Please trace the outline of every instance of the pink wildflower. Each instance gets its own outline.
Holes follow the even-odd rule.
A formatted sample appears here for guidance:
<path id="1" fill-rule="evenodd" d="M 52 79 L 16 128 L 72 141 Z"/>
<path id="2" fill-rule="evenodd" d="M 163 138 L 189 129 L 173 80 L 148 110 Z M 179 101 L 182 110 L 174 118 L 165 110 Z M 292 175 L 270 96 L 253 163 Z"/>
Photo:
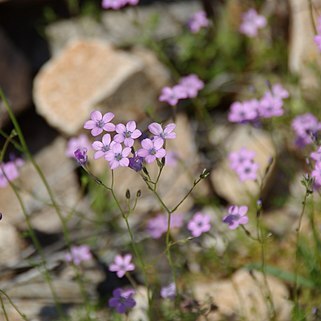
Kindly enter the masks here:
<path id="1" fill-rule="evenodd" d="M 127 272 L 132 271 L 136 268 L 135 267 L 133 263 L 131 262 L 132 258 L 132 255 L 131 254 L 127 254 L 123 256 L 119 255 L 116 255 L 116 256 L 113 263 L 110 265 L 109 270 L 112 272 L 116 272 L 117 276 L 120 278 L 122 278 Z"/>
<path id="2" fill-rule="evenodd" d="M 259 116 L 263 118 L 270 118 L 274 116 L 279 116 L 283 115 L 284 112 L 282 108 L 283 104 L 283 101 L 279 98 L 275 96 L 273 96 L 270 92 L 266 92 L 262 99 L 260 100 L 259 107 Z"/>
<path id="3" fill-rule="evenodd" d="M 235 169 L 235 171 L 238 175 L 241 181 L 254 180 L 258 179 L 257 178 L 257 171 L 259 167 L 255 162 L 248 160 L 245 161 Z"/>
<path id="4" fill-rule="evenodd" d="M 233 152 L 232 152 L 228 155 L 230 167 L 234 170 L 235 170 L 239 167 L 246 161 L 253 161 L 255 154 L 255 152 L 247 149 L 243 147 L 239 151 Z"/>
<path id="5" fill-rule="evenodd" d="M 72 246 L 70 252 L 65 255 L 65 260 L 68 262 L 72 262 L 76 265 L 79 265 L 81 262 L 91 260 L 92 256 L 89 246 L 85 245 L 80 245 L 82 246 Z"/>
<path id="6" fill-rule="evenodd" d="M 157 138 L 153 140 L 153 141 L 147 138 L 147 139 L 142 140 L 141 144 L 142 148 L 137 151 L 137 155 L 144 158 L 145 160 L 148 164 L 153 162 L 157 159 L 156 158 L 160 159 L 164 157 L 166 154 L 166 152 L 164 148 L 162 148 L 164 143 L 163 139 Z"/>
<path id="7" fill-rule="evenodd" d="M 162 126 L 158 123 L 154 122 L 149 125 L 148 128 L 151 133 L 154 134 L 154 139 L 157 138 L 162 139 L 163 141 L 166 139 L 174 139 L 176 138 L 176 134 L 174 131 L 174 130 L 176 127 L 177 126 L 173 123 L 168 124 L 163 130 Z"/>
<path id="8" fill-rule="evenodd" d="M 4 163 L 0 163 L 0 188 L 3 188 L 7 186 L 8 184 L 8 180 L 11 181 L 12 181 L 19 177 L 19 172 L 17 167 L 14 161 L 10 162 Z"/>
<path id="9" fill-rule="evenodd" d="M 159 98 L 159 101 L 164 102 L 166 102 L 172 106 L 178 105 L 177 104 L 180 99 L 184 99 L 188 97 L 187 96 L 185 88 L 179 85 L 177 85 L 171 88 L 169 87 L 164 87 Z"/>
<path id="10" fill-rule="evenodd" d="M 165 299 L 167 298 L 169 299 L 173 299 L 176 295 L 176 288 L 175 283 L 172 282 L 167 286 L 162 287 L 160 293 L 161 297 Z"/>
<path id="11" fill-rule="evenodd" d="M 100 111 L 93 111 L 91 114 L 91 120 L 86 121 L 84 125 L 85 130 L 86 129 L 91 129 L 91 132 L 92 136 L 97 136 L 103 132 L 103 130 L 108 131 L 106 132 L 111 132 L 115 130 L 115 125 L 110 122 L 114 117 L 114 114 L 110 112 L 106 113 L 107 114 L 102 115 Z"/>
<path id="12" fill-rule="evenodd" d="M 210 216 L 208 214 L 204 214 L 200 212 L 197 212 L 192 218 L 189 222 L 187 227 L 191 232 L 193 236 L 194 237 L 198 237 L 202 234 L 209 231 L 211 228 L 210 220 Z"/>
<path id="13" fill-rule="evenodd" d="M 115 143 L 110 145 L 110 150 L 106 152 L 105 157 L 106 160 L 109 161 L 110 168 L 113 170 L 119 167 L 119 166 L 126 167 L 129 165 L 129 161 L 128 156 L 131 152 L 131 148 L 129 147 L 122 148 L 121 144 L 117 143 Z"/>
<path id="14" fill-rule="evenodd" d="M 105 9 L 110 9 L 117 10 L 124 6 L 126 4 L 126 0 L 103 0 L 102 3 L 102 7 Z"/>
<path id="15" fill-rule="evenodd" d="M 246 206 L 230 206 L 228 210 L 228 215 L 224 216 L 222 220 L 222 221 L 228 225 L 229 229 L 233 230 L 237 228 L 239 225 L 243 225 L 248 223 L 248 216 L 247 218 L 248 207 Z"/>
<path id="16" fill-rule="evenodd" d="M 106 154 L 111 148 L 111 147 L 114 143 L 115 142 L 111 142 L 111 138 L 110 134 L 106 134 L 102 136 L 102 141 L 95 141 L 92 145 L 93 149 L 97 151 L 95 152 L 94 156 L 94 159 L 98 159 L 106 155 Z"/>
<path id="17" fill-rule="evenodd" d="M 198 91 L 204 88 L 204 82 L 201 80 L 200 80 L 198 76 L 194 74 L 192 74 L 181 78 L 179 84 L 181 86 L 185 89 L 187 96 L 187 98 L 194 98 L 198 95 Z"/>
<path id="18" fill-rule="evenodd" d="M 188 23 L 188 26 L 191 32 L 193 33 L 197 33 L 201 28 L 205 28 L 209 26 L 209 21 L 204 11 L 199 11 L 192 15 Z"/>
<path id="19" fill-rule="evenodd" d="M 285 99 L 289 97 L 289 93 L 282 85 L 278 83 L 279 84 L 274 84 L 272 87 L 272 95 L 277 98 L 280 99 Z"/>
<path id="20" fill-rule="evenodd" d="M 132 147 L 134 144 L 134 139 L 135 139 L 141 136 L 142 134 L 140 130 L 136 129 L 136 122 L 134 121 L 129 121 L 126 125 L 126 127 L 124 124 L 120 124 L 116 125 L 116 130 L 117 134 L 114 137 L 114 141 L 118 143 L 124 143 L 124 145 L 128 147 Z"/>
<path id="21" fill-rule="evenodd" d="M 167 215 L 163 214 L 159 214 L 153 218 L 149 219 L 147 226 L 147 231 L 150 235 L 152 238 L 157 239 L 161 237 L 167 231 L 168 227 L 168 219 Z M 170 229 L 180 229 L 183 224 L 183 215 L 179 213 L 174 213 L 176 214 L 172 214 L 170 224 Z"/>
<path id="22" fill-rule="evenodd" d="M 251 100 L 242 102 L 235 102 L 231 105 L 230 110 L 228 117 L 229 122 L 242 123 L 252 121 L 258 118 L 258 110 L 259 104 L 258 100 L 254 99 Z"/>
<path id="23" fill-rule="evenodd" d="M 71 157 L 72 158 L 74 157 L 74 153 L 77 149 L 82 148 L 86 148 L 87 150 L 91 149 L 91 145 L 87 135 L 83 134 L 82 134 L 77 137 L 70 138 L 67 144 L 66 152 L 65 153 L 67 157 Z"/>
<path id="24" fill-rule="evenodd" d="M 242 15 L 242 22 L 240 26 L 240 32 L 248 36 L 249 37 L 253 37 L 257 36 L 258 30 L 266 26 L 266 18 L 263 16 L 259 15 L 255 9 L 249 9 L 247 12 Z"/>

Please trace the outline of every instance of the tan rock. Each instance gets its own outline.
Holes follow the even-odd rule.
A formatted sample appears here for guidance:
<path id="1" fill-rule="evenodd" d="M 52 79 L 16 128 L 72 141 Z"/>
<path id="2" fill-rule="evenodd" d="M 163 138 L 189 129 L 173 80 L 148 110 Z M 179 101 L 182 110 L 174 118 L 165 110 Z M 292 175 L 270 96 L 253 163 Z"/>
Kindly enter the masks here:
<path id="1" fill-rule="evenodd" d="M 217 281 L 197 282 L 194 286 L 194 294 L 197 300 L 203 303 L 207 303 L 209 298 L 217 306 L 217 310 L 209 312 L 207 321 L 214 321 L 225 320 L 232 317 L 236 320 L 259 321 L 269 321 L 270 317 L 268 305 L 266 297 L 267 293 L 262 272 L 255 271 L 251 274 L 245 270 L 239 270 L 232 276 L 230 280 L 222 281 Z M 276 315 L 278 321 L 287 321 L 291 319 L 291 313 L 292 305 L 288 299 L 289 295 L 288 291 L 284 285 L 278 280 L 270 276 L 267 276 L 267 281 L 271 294 Z M 200 317 L 200 321 L 206 320 Z"/>
<path id="2" fill-rule="evenodd" d="M 15 227 L 9 223 L 6 222 L 6 217 L 1 221 L 0 228 L 0 265 L 7 265 L 18 261 L 20 256 L 20 252 L 22 243 L 20 239 L 19 235 Z"/>
<path id="3" fill-rule="evenodd" d="M 118 115 L 124 121 L 132 119 L 137 120 L 143 116 L 145 107 L 156 103 L 160 88 L 155 89 L 150 80 L 150 71 L 146 72 L 148 68 L 142 59 L 135 55 L 116 49 L 111 45 L 99 40 L 80 40 L 68 44 L 60 54 L 48 62 L 41 70 L 35 79 L 33 95 L 38 113 L 45 117 L 47 122 L 67 135 L 74 135 L 82 128 L 85 121 L 89 118 L 90 112 L 94 109 L 99 109 L 103 112 L 111 111 Z"/>
<path id="4" fill-rule="evenodd" d="M 264 186 L 268 186 L 270 179 L 271 181 L 276 155 L 276 151 L 270 136 L 265 131 L 245 126 L 239 126 L 232 132 L 226 133 L 223 146 L 226 152 L 225 159 L 211 172 L 211 179 L 217 193 L 233 204 L 248 204 L 258 196 L 260 188 L 256 182 L 250 181 L 241 182 L 237 174 L 229 167 L 228 154 L 231 152 L 237 151 L 243 147 L 256 153 L 254 160 L 259 166 L 258 177 L 263 177 L 266 170 L 272 157 L 274 161 L 266 178 Z M 218 127 L 215 131 L 219 131 Z"/>

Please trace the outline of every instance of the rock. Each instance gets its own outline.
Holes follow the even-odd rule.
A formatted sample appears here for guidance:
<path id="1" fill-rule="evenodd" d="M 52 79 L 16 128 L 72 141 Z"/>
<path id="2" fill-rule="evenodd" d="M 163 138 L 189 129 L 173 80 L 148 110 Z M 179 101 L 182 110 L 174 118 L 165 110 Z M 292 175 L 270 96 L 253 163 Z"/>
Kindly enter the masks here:
<path id="1" fill-rule="evenodd" d="M 319 84 L 318 77 L 314 70 L 311 68 L 311 64 L 321 65 L 321 56 L 316 44 L 314 42 L 315 33 L 311 19 L 310 6 L 308 1 L 294 0 L 289 1 L 291 9 L 291 22 L 290 38 L 291 40 L 289 54 L 289 68 L 292 72 L 300 75 L 300 82 L 305 89 L 312 88 L 319 88 Z M 313 0 L 313 9 L 315 9 L 313 13 L 314 22 L 317 23 L 317 13 L 321 6 L 321 0 Z"/>
<path id="2" fill-rule="evenodd" d="M 6 222 L 6 218 L 1 221 L 0 228 L 0 265 L 6 265 L 17 262 L 19 259 L 22 242 L 17 231 L 15 227 L 10 224 Z"/>
<path id="3" fill-rule="evenodd" d="M 35 156 L 35 160 L 43 172 L 51 188 L 64 217 L 69 214 L 71 209 L 75 208 L 79 201 L 78 183 L 74 170 L 75 162 L 65 156 L 66 141 L 62 138 L 57 138 L 54 142 Z M 40 178 L 31 163 L 27 162 L 21 169 L 19 180 L 19 192 L 21 196 L 27 212 L 30 216 L 33 227 L 44 232 L 49 233 L 61 231 L 61 224 L 56 212 L 52 206 L 47 192 Z M 23 229 L 26 228 L 25 218 L 18 201 L 10 186 L 1 189 L 0 198 L 0 208 L 9 223 L 16 225 Z"/>
<path id="4" fill-rule="evenodd" d="M 111 45 L 99 40 L 83 40 L 71 43 L 56 57 L 49 61 L 41 70 L 35 79 L 33 92 L 37 110 L 47 121 L 51 125 L 68 135 L 74 135 L 82 128 L 84 123 L 89 117 L 91 110 L 99 108 L 102 112 L 110 111 L 122 116 L 123 121 L 142 118 L 145 113 L 143 108 L 156 104 L 160 89 L 151 85 L 150 78 L 150 71 L 146 72 L 148 68 L 142 59 L 135 55 L 116 49 Z"/>
<path id="5" fill-rule="evenodd" d="M 231 278 L 231 280 L 221 281 L 215 281 L 197 282 L 194 286 L 194 297 L 202 303 L 206 303 L 210 297 L 217 309 L 210 312 L 207 316 L 206 320 L 211 321 L 237 319 L 243 319 L 249 321 L 266 321 L 270 320 L 269 311 L 264 291 L 266 288 L 264 284 L 263 273 L 255 271 L 251 274 L 245 270 L 238 270 Z M 279 280 L 267 275 L 267 282 L 269 286 L 276 314 L 276 320 L 281 321 L 287 321 L 291 319 L 291 313 L 292 305 L 288 299 L 289 295 L 287 288 Z M 205 319 L 201 317 L 200 321 Z"/>
<path id="6" fill-rule="evenodd" d="M 31 70 L 27 61 L 21 52 L 13 45 L 4 32 L 0 28 L 0 87 L 3 91 L 9 101 L 14 113 L 17 114 L 27 107 L 31 101 Z M 1 111 L 0 118 L 0 129 L 8 118 L 7 113 L 2 114 L 2 102 L 0 102 Z"/>
<path id="7" fill-rule="evenodd" d="M 136 302 L 136 304 L 134 308 L 129 312 L 129 316 L 128 318 L 129 320 L 133 320 L 148 321 L 149 319 L 147 314 L 148 306 L 148 299 L 147 288 L 140 286 L 139 286 L 136 291 L 134 298 Z"/>
<path id="8" fill-rule="evenodd" d="M 245 126 L 240 126 L 233 128 L 233 132 L 229 132 L 224 135 L 224 143 L 221 147 L 226 151 L 225 159 L 220 163 L 217 166 L 211 173 L 211 180 L 218 195 L 224 198 L 232 204 L 249 204 L 259 193 L 259 185 L 253 181 L 249 181 L 241 182 L 236 173 L 230 168 L 227 156 L 230 152 L 237 151 L 243 147 L 256 153 L 254 160 L 259 166 L 258 177 L 262 177 L 268 166 L 272 157 L 274 161 L 271 166 L 269 173 L 266 178 L 263 191 L 263 195 L 272 178 L 276 155 L 276 150 L 270 136 L 265 131 Z M 216 128 L 214 132 L 220 131 L 220 128 Z M 211 136 L 217 138 L 215 133 Z"/>
<path id="9" fill-rule="evenodd" d="M 174 153 L 179 160 L 170 165 L 164 167 L 158 186 L 158 191 L 166 205 L 172 209 L 186 194 L 193 184 L 194 179 L 198 178 L 202 171 L 199 167 L 199 159 L 190 124 L 185 115 L 178 115 L 176 123 L 176 129 L 177 139 L 166 141 L 166 148 L 169 153 Z M 127 168 L 118 168 L 114 171 L 115 183 L 114 189 L 118 198 L 123 201 L 125 197 L 126 190 L 129 189 L 133 198 L 138 190 L 141 190 L 142 194 L 138 201 L 135 213 L 131 216 L 132 220 L 141 220 L 141 215 L 151 211 L 164 211 L 154 195 L 148 189 L 140 174 L 131 169 Z M 194 204 L 191 194 L 176 211 L 181 212 L 188 211 Z M 207 193 L 207 187 L 206 182 L 202 181 L 194 190 L 193 195 L 203 195 Z M 149 172 L 152 177 L 156 178 L 158 168 L 155 162 L 147 166 Z M 104 163 L 104 171 L 109 167 L 105 160 Z"/>

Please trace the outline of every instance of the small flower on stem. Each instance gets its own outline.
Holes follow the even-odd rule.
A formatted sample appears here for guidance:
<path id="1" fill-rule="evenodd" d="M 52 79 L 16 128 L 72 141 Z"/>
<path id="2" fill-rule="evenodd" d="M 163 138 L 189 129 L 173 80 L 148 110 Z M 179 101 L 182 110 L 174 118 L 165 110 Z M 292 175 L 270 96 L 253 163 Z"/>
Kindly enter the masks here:
<path id="1" fill-rule="evenodd" d="M 74 152 L 74 156 L 78 163 L 82 166 L 86 165 L 88 159 L 87 154 L 87 148 L 79 148 Z"/>
<path id="2" fill-rule="evenodd" d="M 260 29 L 266 26 L 267 22 L 266 23 L 266 18 L 263 16 L 259 15 L 255 9 L 249 9 L 247 12 L 242 15 L 242 23 L 240 26 L 240 32 L 244 34 L 249 37 L 253 37 L 257 36 L 258 32 L 258 29 Z"/>
<path id="3" fill-rule="evenodd" d="M 119 167 L 119 166 L 126 167 L 129 165 L 129 161 L 128 156 L 131 152 L 131 148 L 129 147 L 122 148 L 121 144 L 117 143 L 115 143 L 110 146 L 110 150 L 105 154 L 105 159 L 110 162 L 109 163 L 111 169 L 113 170 Z"/>
<path id="4" fill-rule="evenodd" d="M 204 214 L 200 212 L 197 212 L 192 218 L 189 222 L 187 227 L 191 232 L 193 236 L 194 237 L 198 237 L 202 234 L 209 231 L 211 228 L 210 220 L 210 216 L 208 214 Z"/>
<path id="5" fill-rule="evenodd" d="M 111 142 L 111 138 L 110 134 L 106 134 L 102 137 L 102 141 L 95 141 L 92 145 L 93 149 L 96 150 L 94 157 L 95 160 L 100 158 L 106 155 L 106 154 L 110 149 L 113 143 L 115 142 Z"/>
<path id="6" fill-rule="evenodd" d="M 113 291 L 113 297 L 109 299 L 108 303 L 109 307 L 113 308 L 117 311 L 115 312 L 122 314 L 126 313 L 136 305 L 136 302 L 133 297 L 134 293 L 134 290 L 124 290 L 120 288 L 118 288 Z"/>
<path id="7" fill-rule="evenodd" d="M 72 246 L 70 252 L 65 255 L 65 260 L 68 262 L 72 262 L 76 265 L 79 265 L 81 262 L 91 260 L 92 258 L 92 254 L 91 254 L 89 246 L 85 245 L 80 245 L 82 246 Z"/>
<path id="8" fill-rule="evenodd" d="M 276 96 L 271 94 L 270 92 L 266 92 L 262 99 L 260 100 L 259 105 L 259 116 L 263 118 L 270 118 L 274 116 L 278 117 L 279 116 L 283 115 L 284 112 L 282 108 L 283 104 L 283 100 Z"/>
<path id="9" fill-rule="evenodd" d="M 185 89 L 187 96 L 187 98 L 194 98 L 198 95 L 198 91 L 204 88 L 204 83 L 197 75 L 193 74 L 181 78 L 179 84 L 181 86 Z"/>
<path id="10" fill-rule="evenodd" d="M 129 167 L 137 172 L 141 171 L 143 167 L 143 164 L 144 158 L 137 155 L 134 156 L 129 158 L 129 163 L 128 167 Z"/>
<path id="11" fill-rule="evenodd" d="M 71 157 L 72 158 L 74 157 L 74 153 L 77 149 L 82 148 L 87 148 L 88 151 L 91 147 L 91 145 L 87 135 L 83 134 L 82 134 L 77 137 L 74 137 L 68 140 L 66 151 L 65 153 L 67 157 Z"/>
<path id="12" fill-rule="evenodd" d="M 120 278 L 122 278 L 127 272 L 132 271 L 136 268 L 135 267 L 133 263 L 131 262 L 132 258 L 132 255 L 131 254 L 127 254 L 123 256 L 119 255 L 116 256 L 114 261 L 115 262 L 110 265 L 109 270 L 112 272 L 116 272 L 117 276 Z"/>
<path id="13" fill-rule="evenodd" d="M 246 206 L 234 206 L 234 205 L 229 207 L 228 211 L 228 215 L 224 216 L 222 220 L 222 221 L 228 225 L 229 229 L 233 230 L 237 228 L 239 225 L 243 225 L 248 223 L 248 216 L 247 218 L 248 207 Z"/>
<path id="14" fill-rule="evenodd" d="M 14 161 L 9 161 L 11 162 L 4 163 L 0 163 L 0 188 L 6 187 L 8 185 L 8 181 L 12 181 L 17 178 L 19 177 L 19 172 L 17 167 Z"/>
<path id="15" fill-rule="evenodd" d="M 177 85 L 171 88 L 169 87 L 164 87 L 159 98 L 159 101 L 164 102 L 166 102 L 172 106 L 176 106 L 179 100 L 187 98 L 187 94 L 185 88 L 179 85 Z"/>
<path id="16" fill-rule="evenodd" d="M 206 15 L 205 11 L 199 11 L 192 15 L 190 19 L 189 18 L 188 26 L 190 30 L 192 33 L 196 33 L 202 28 L 207 28 L 209 25 L 209 21 Z"/>
<path id="17" fill-rule="evenodd" d="M 235 170 L 239 177 L 241 181 L 254 180 L 258 179 L 257 178 L 257 171 L 259 167 L 255 162 L 248 160 L 246 161 L 245 161 L 240 165 Z"/>
<path id="18" fill-rule="evenodd" d="M 176 295 L 176 288 L 175 283 L 172 282 L 167 286 L 162 287 L 160 293 L 161 297 L 165 299 L 167 298 L 169 299 L 173 299 Z"/>
<path id="19" fill-rule="evenodd" d="M 228 115 L 228 119 L 230 122 L 239 123 L 244 123 L 256 120 L 258 117 L 258 112 L 259 104 L 258 100 L 254 99 L 251 100 L 242 102 L 235 102 L 231 105 L 229 114 Z"/>
<path id="20" fill-rule="evenodd" d="M 141 136 L 142 134 L 140 130 L 136 129 L 136 122 L 134 121 L 129 121 L 126 125 L 126 127 L 124 124 L 120 124 L 116 125 L 116 130 L 117 134 L 114 137 L 114 141 L 118 143 L 124 143 L 124 145 L 128 147 L 132 147 L 134 144 L 134 139 L 135 139 Z"/>
<path id="21" fill-rule="evenodd" d="M 84 125 L 85 130 L 86 129 L 91 129 L 91 132 L 92 136 L 97 136 L 103 132 L 103 130 L 108 131 L 106 132 L 111 132 L 115 130 L 115 126 L 114 124 L 110 122 L 114 117 L 113 113 L 109 112 L 103 115 L 100 111 L 93 111 L 91 114 L 91 120 L 86 121 Z"/>
<path id="22" fill-rule="evenodd" d="M 142 148 L 138 150 L 137 155 L 144 158 L 145 161 L 149 164 L 155 161 L 157 159 L 155 158 L 162 159 L 166 154 L 166 152 L 164 148 L 162 148 L 164 143 L 163 139 L 156 138 L 153 141 L 147 138 L 147 139 L 142 140 L 141 144 Z"/>
<path id="23" fill-rule="evenodd" d="M 245 161 L 253 161 L 255 154 L 255 152 L 247 149 L 243 147 L 238 151 L 234 152 L 232 152 L 228 155 L 230 167 L 234 170 L 235 170 L 241 166 Z"/>
<path id="24" fill-rule="evenodd" d="M 157 239 L 161 237 L 167 231 L 168 227 L 168 219 L 167 215 L 163 214 L 158 214 L 158 215 L 150 219 L 149 220 L 147 224 L 147 231 L 150 235 L 152 238 Z M 180 213 L 175 213 L 171 215 L 170 225 L 170 229 L 178 229 L 182 227 L 183 223 L 183 215 Z"/>
<path id="25" fill-rule="evenodd" d="M 163 140 L 163 141 L 166 139 L 174 139 L 176 138 L 176 134 L 177 133 L 173 132 L 176 127 L 177 126 L 173 123 L 168 124 L 163 130 L 162 126 L 158 123 L 154 122 L 149 125 L 148 128 L 151 133 L 154 134 L 154 139 L 157 138 L 159 138 Z"/>

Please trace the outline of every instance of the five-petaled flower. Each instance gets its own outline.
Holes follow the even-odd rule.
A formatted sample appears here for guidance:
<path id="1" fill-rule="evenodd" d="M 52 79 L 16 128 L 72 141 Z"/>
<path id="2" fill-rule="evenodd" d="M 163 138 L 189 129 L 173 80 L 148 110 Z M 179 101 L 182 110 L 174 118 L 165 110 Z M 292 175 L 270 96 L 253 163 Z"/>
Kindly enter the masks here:
<path id="1" fill-rule="evenodd" d="M 141 136 L 142 134 L 140 130 L 136 129 L 136 122 L 134 121 L 129 121 L 126 125 L 126 127 L 124 124 L 120 124 L 116 125 L 116 130 L 117 134 L 114 137 L 114 141 L 118 143 L 124 143 L 124 145 L 128 147 L 132 147 L 134 144 L 134 139 L 135 139 Z"/>
<path id="2" fill-rule="evenodd" d="M 228 215 L 224 216 L 222 220 L 222 221 L 228 225 L 229 229 L 233 230 L 237 228 L 239 225 L 243 225 L 248 223 L 248 216 L 247 218 L 248 207 L 246 206 L 236 206 L 234 205 L 229 207 L 228 211 Z"/>
<path id="3" fill-rule="evenodd" d="M 188 22 L 188 26 L 191 32 L 193 33 L 197 33 L 200 29 L 205 28 L 209 26 L 209 21 L 206 15 L 205 11 L 201 11 L 194 13 L 191 17 Z"/>
<path id="4" fill-rule="evenodd" d="M 111 146 L 115 143 L 111 141 L 111 137 L 110 134 L 106 134 L 102 136 L 102 141 L 95 141 L 92 145 L 93 149 L 97 151 L 95 152 L 94 156 L 94 159 L 98 159 L 106 155 L 106 154 L 111 148 Z"/>
<path id="5" fill-rule="evenodd" d="M 92 136 L 96 136 L 100 135 L 103 131 L 104 130 L 108 132 L 111 132 L 115 130 L 115 126 L 114 124 L 110 122 L 114 117 L 113 113 L 109 112 L 103 115 L 100 111 L 93 111 L 91 114 L 91 120 L 86 121 L 84 125 L 85 130 L 86 129 L 90 129 L 91 131 Z"/>
<path id="6" fill-rule="evenodd" d="M 154 162 L 157 158 L 161 159 L 162 158 L 166 155 L 166 152 L 164 148 L 162 148 L 164 143 L 163 139 L 157 138 L 153 140 L 147 138 L 143 140 L 142 140 L 141 144 L 142 148 L 137 151 L 137 155 L 144 158 L 144 159 L 148 164 Z"/>
<path id="7" fill-rule="evenodd" d="M 67 253 L 65 256 L 65 260 L 68 262 L 72 262 L 76 265 L 79 265 L 81 262 L 90 260 L 92 257 L 89 246 L 85 245 L 82 245 L 78 246 L 72 246 L 70 250 L 70 253 Z"/>
<path id="8" fill-rule="evenodd" d="M 176 295 L 176 287 L 174 281 L 167 286 L 162 287 L 160 293 L 161 297 L 164 298 L 173 299 Z"/>
<path id="9" fill-rule="evenodd" d="M 185 89 L 183 86 L 177 85 L 171 88 L 169 87 L 164 87 L 159 98 L 159 101 L 166 102 L 172 106 L 178 105 L 177 104 L 180 99 L 184 99 L 187 98 L 187 94 Z"/>
<path id="10" fill-rule="evenodd" d="M 159 138 L 163 140 L 168 139 L 174 139 L 176 138 L 176 134 L 174 131 L 174 130 L 176 127 L 177 126 L 173 123 L 168 124 L 163 130 L 162 126 L 158 123 L 154 122 L 155 123 L 151 123 L 148 127 L 149 131 L 154 135 L 154 139 L 157 138 Z"/>
<path id="11" fill-rule="evenodd" d="M 126 313 L 132 308 L 136 305 L 136 301 L 134 300 L 133 296 L 135 293 L 133 289 L 126 290 L 119 288 L 118 288 L 113 291 L 113 297 L 109 299 L 108 303 L 109 307 L 113 308 L 117 311 L 115 312 L 122 314 Z"/>
<path id="12" fill-rule="evenodd" d="M 116 256 L 113 263 L 109 266 L 109 270 L 112 272 L 116 272 L 117 276 L 120 278 L 122 278 L 127 272 L 132 271 L 136 268 L 135 267 L 133 263 L 131 262 L 132 258 L 132 255 L 131 254 L 127 254 L 123 256 L 121 255 L 116 255 Z"/>
<path id="13" fill-rule="evenodd" d="M 242 15 L 242 22 L 240 26 L 240 32 L 248 36 L 249 37 L 254 37 L 258 34 L 258 29 L 260 29 L 266 26 L 266 18 L 263 16 L 259 15 L 255 9 L 250 9 Z"/>
<path id="14" fill-rule="evenodd" d="M 210 217 L 208 214 L 204 214 L 200 212 L 197 212 L 192 218 L 189 222 L 187 226 L 188 230 L 190 230 L 193 236 L 194 237 L 198 237 L 202 234 L 209 231 L 211 228 Z"/>
<path id="15" fill-rule="evenodd" d="M 128 157 L 131 152 L 131 148 L 129 147 L 122 148 L 122 145 L 118 143 L 111 144 L 110 149 L 110 150 L 106 152 L 105 157 L 106 160 L 109 161 L 110 168 L 113 170 L 119 167 L 119 166 L 126 167 L 129 165 L 129 159 Z"/>

